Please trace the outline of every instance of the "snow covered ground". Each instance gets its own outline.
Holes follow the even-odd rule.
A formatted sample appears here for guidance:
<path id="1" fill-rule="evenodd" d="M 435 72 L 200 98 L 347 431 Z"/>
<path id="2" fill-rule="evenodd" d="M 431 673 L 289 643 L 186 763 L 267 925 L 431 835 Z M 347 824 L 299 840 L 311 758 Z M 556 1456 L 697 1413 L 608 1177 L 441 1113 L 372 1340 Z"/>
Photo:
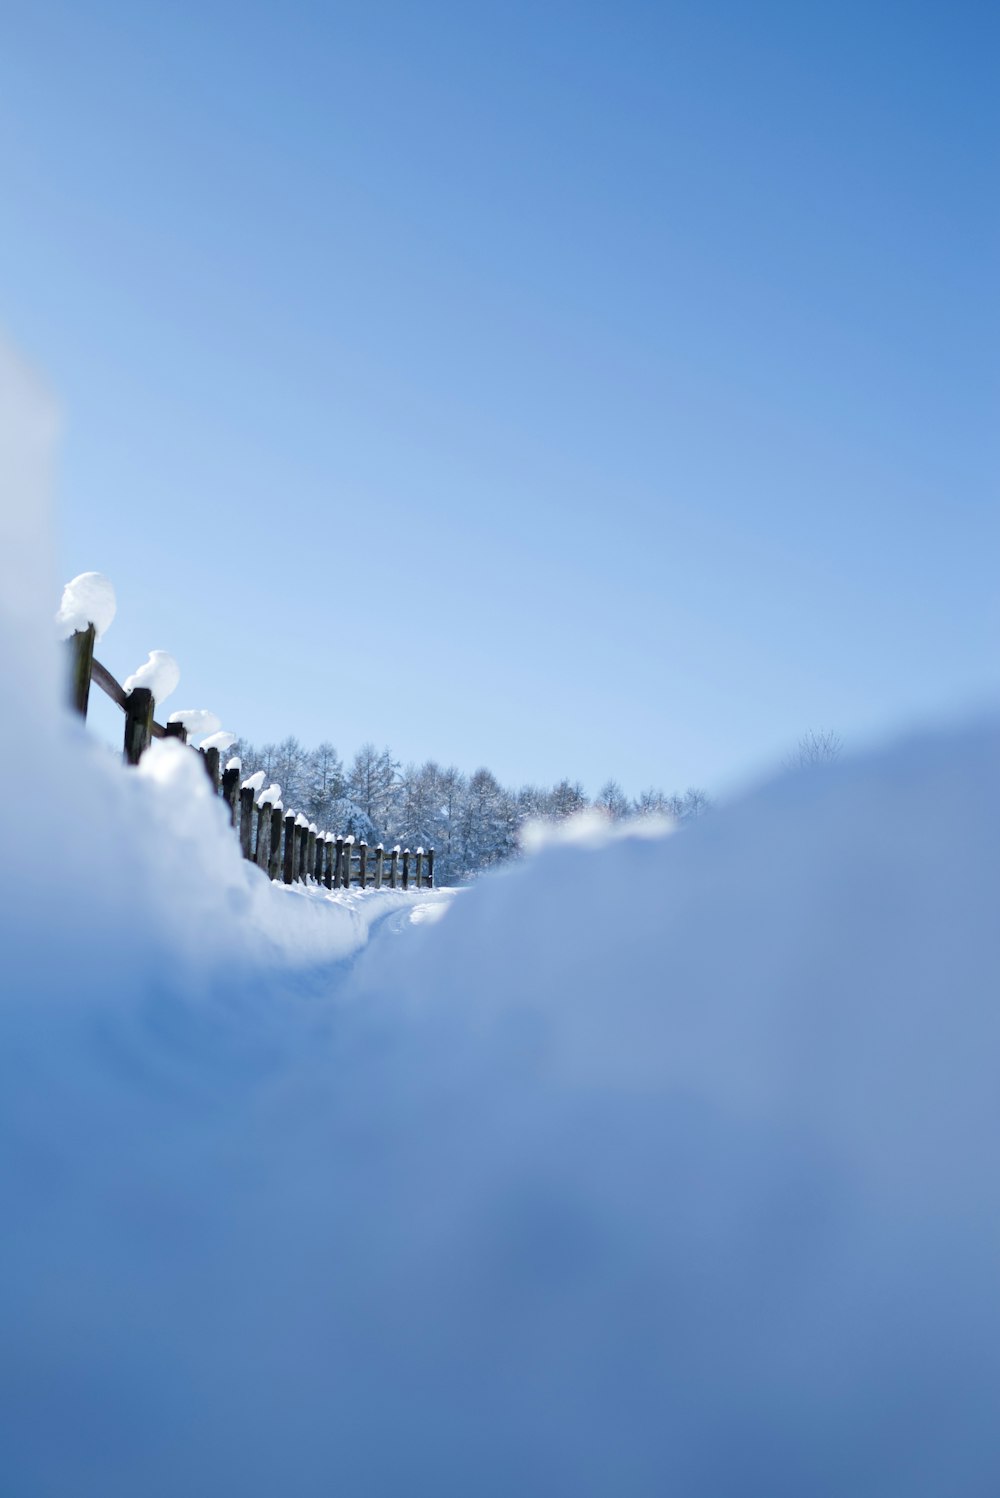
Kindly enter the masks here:
<path id="1" fill-rule="evenodd" d="M 0 357 L 0 386 L 22 403 L 18 420 L 0 421 L 0 451 L 26 499 L 0 533 L 20 562 L 0 604 L 6 852 L 0 875 L 4 994 L 0 1007 L 0 1446 L 4 1492 L 15 1498 L 213 1498 L 579 1495 L 993 1496 L 1000 1488 L 996 1390 L 1000 1385 L 1000 1189 L 993 1161 L 1000 1119 L 999 730 L 994 722 L 912 739 L 870 759 L 789 777 L 679 834 L 560 842 L 458 896 L 321 898 L 274 888 L 243 863 L 195 758 L 171 744 L 128 776 L 53 706 L 58 685 L 50 616 L 60 593 L 47 556 L 39 475 L 50 426 Z"/>

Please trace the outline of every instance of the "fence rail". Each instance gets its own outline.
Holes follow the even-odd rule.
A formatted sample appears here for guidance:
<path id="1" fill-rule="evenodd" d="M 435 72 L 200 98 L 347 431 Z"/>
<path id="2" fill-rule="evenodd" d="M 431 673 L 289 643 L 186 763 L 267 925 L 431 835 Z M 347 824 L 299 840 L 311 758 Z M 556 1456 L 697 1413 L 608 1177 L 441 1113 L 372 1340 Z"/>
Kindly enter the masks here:
<path id="1" fill-rule="evenodd" d="M 243 855 L 276 882 L 318 884 L 328 888 L 432 888 L 434 879 L 434 850 L 371 847 L 352 836 L 321 831 L 301 813 L 261 800 L 254 785 L 241 782 L 241 767 L 222 768 L 219 748 L 190 748 L 199 755 L 216 795 L 225 803 Z M 70 637 L 70 701 L 73 708 L 86 720 L 91 684 L 95 685 L 121 709 L 125 718 L 123 748 L 125 763 L 136 766 L 153 738 L 175 737 L 187 744 L 187 732 L 182 722 L 157 723 L 154 718 L 155 703 L 150 688 L 136 687 L 127 692 L 94 656 L 96 628 L 92 625 Z"/>

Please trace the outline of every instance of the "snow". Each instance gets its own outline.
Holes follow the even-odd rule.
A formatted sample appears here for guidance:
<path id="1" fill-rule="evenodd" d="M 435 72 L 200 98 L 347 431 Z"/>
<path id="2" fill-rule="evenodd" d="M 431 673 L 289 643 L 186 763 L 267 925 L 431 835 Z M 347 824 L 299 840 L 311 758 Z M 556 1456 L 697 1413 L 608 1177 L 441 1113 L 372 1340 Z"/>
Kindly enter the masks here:
<path id="1" fill-rule="evenodd" d="M 551 844 L 462 894 L 281 888 L 240 857 L 225 808 L 189 749 L 160 740 L 130 773 L 60 710 L 44 530 L 45 415 L 0 349 L 0 389 L 13 388 L 17 422 L 0 413 L 0 454 L 15 476 L 22 569 L 0 603 L 0 645 L 8 671 L 0 732 L 10 847 L 59 846 L 60 858 L 0 860 L 0 1182 L 6 1227 L 0 1252 L 0 1420 L 5 1492 L 123 1498 L 207 1494 L 468 1498 L 661 1498 L 993 1495 L 1000 1487 L 994 1391 L 1000 1378 L 999 1193 L 992 1153 L 998 1129 L 1000 729 L 994 720 L 910 738 L 870 757 L 788 777 L 669 837 L 613 829 Z"/>
<path id="2" fill-rule="evenodd" d="M 59 638 L 64 639 L 79 631 L 84 630 L 92 623 L 96 628 L 96 639 L 100 640 L 112 623 L 116 612 L 116 600 L 113 585 L 106 576 L 98 572 L 85 572 L 72 579 L 64 588 L 60 607 L 56 615 Z"/>
<path id="3" fill-rule="evenodd" d="M 205 709 L 190 709 L 171 712 L 168 722 L 182 722 L 190 739 L 199 738 L 216 733 L 221 729 L 221 721 L 216 715 Z M 200 747 L 207 747 L 204 742 Z"/>
<path id="4" fill-rule="evenodd" d="M 308 821 L 302 813 L 298 813 L 295 818 L 295 825 L 304 829 L 308 829 Z"/>
<path id="5" fill-rule="evenodd" d="M 256 794 L 262 790 L 266 779 L 266 774 L 262 769 L 252 774 L 242 781 L 242 789 L 247 790 L 251 790 Z"/>
<path id="6" fill-rule="evenodd" d="M 257 801 L 258 808 L 268 805 L 274 805 L 280 802 L 281 796 L 281 786 L 276 783 L 271 783 L 266 789 L 262 791 Z"/>
<path id="7" fill-rule="evenodd" d="M 242 759 L 238 756 L 232 756 L 225 764 L 225 770 L 231 770 L 242 771 Z"/>
<path id="8" fill-rule="evenodd" d="M 219 731 L 209 734 L 201 740 L 200 747 L 204 749 L 216 748 L 223 753 L 236 742 L 236 735 L 226 731 Z M 241 768 L 241 761 L 239 767 Z"/>
<path id="9" fill-rule="evenodd" d="M 136 688 L 147 688 L 151 690 L 155 705 L 159 705 L 175 690 L 180 678 L 180 669 L 175 659 L 168 653 L 162 650 L 154 650 L 149 653 L 148 659 L 134 673 L 127 677 L 123 685 L 125 692 L 129 693 Z"/>

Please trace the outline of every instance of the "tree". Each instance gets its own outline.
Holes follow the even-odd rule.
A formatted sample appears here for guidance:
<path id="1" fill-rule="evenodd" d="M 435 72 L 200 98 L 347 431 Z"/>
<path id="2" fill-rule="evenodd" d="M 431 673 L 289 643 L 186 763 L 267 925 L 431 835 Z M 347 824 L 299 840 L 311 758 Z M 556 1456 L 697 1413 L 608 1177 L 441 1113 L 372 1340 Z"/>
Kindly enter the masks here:
<path id="1" fill-rule="evenodd" d="M 508 858 L 516 849 L 517 813 L 513 798 L 501 788 L 494 775 L 483 767 L 470 777 L 461 824 L 461 861 L 463 874 L 472 874 Z"/>
<path id="2" fill-rule="evenodd" d="M 333 818 L 334 808 L 344 798 L 345 786 L 342 762 L 333 745 L 326 741 L 307 754 L 304 768 L 305 796 L 304 809 L 307 815 L 322 828 L 328 828 Z"/>
<path id="3" fill-rule="evenodd" d="M 632 811 L 632 804 L 617 781 L 610 778 L 600 789 L 594 803 L 594 807 L 602 812 L 612 820 L 621 820 L 629 816 Z"/>
<path id="4" fill-rule="evenodd" d="M 589 802 L 581 784 L 577 782 L 572 784 L 564 779 L 554 787 L 547 797 L 546 815 L 558 819 L 569 817 L 587 808 Z"/>
<path id="5" fill-rule="evenodd" d="M 843 739 L 833 730 L 829 729 L 809 730 L 799 740 L 795 750 L 785 762 L 791 768 L 803 768 L 817 765 L 833 763 L 840 759 L 843 751 Z"/>
<path id="6" fill-rule="evenodd" d="M 290 736 L 276 746 L 270 745 L 266 746 L 267 761 L 259 767 L 265 769 L 269 777 L 281 785 L 283 802 L 286 809 L 302 810 L 307 800 L 308 792 L 306 773 L 307 759 L 306 751 L 296 737 Z"/>
<path id="7" fill-rule="evenodd" d="M 382 833 L 394 823 L 394 805 L 398 765 L 387 748 L 377 752 L 372 742 L 366 742 L 356 754 L 347 778 L 346 791 L 348 797 Z"/>
<path id="8" fill-rule="evenodd" d="M 653 787 L 649 787 L 641 792 L 634 802 L 633 807 L 635 814 L 640 817 L 653 816 L 664 816 L 672 814 L 671 798 L 667 797 L 663 790 Z"/>

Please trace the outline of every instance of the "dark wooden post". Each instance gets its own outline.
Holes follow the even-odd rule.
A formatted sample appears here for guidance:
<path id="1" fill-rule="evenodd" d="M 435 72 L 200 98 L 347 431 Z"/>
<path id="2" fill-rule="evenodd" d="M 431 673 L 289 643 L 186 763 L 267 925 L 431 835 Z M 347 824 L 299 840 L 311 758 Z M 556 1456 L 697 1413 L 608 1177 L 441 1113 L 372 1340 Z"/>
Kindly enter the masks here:
<path id="1" fill-rule="evenodd" d="M 222 777 L 222 795 L 224 800 L 229 808 L 231 823 L 235 828 L 237 820 L 237 811 L 241 770 L 237 765 L 232 768 L 225 770 Z"/>
<path id="2" fill-rule="evenodd" d="M 383 845 L 379 843 L 376 848 L 375 853 L 375 872 L 374 887 L 381 890 L 383 881 L 384 851 Z"/>
<path id="3" fill-rule="evenodd" d="M 70 653 L 70 704 L 85 720 L 87 715 L 96 635 L 96 626 L 90 623 L 86 629 L 75 632 L 69 641 Z"/>
<path id="4" fill-rule="evenodd" d="M 294 878 L 295 827 L 295 812 L 288 811 L 284 817 L 283 881 L 286 885 L 290 885 Z"/>
<path id="5" fill-rule="evenodd" d="M 266 871 L 269 866 L 271 818 L 269 805 L 258 806 L 255 854 L 255 862 L 258 868 Z"/>
<path id="6" fill-rule="evenodd" d="M 306 844 L 305 877 L 315 879 L 316 854 L 317 850 L 317 836 L 311 825 L 306 831 L 307 846 Z"/>
<path id="7" fill-rule="evenodd" d="M 424 851 L 422 847 L 418 847 L 415 854 L 415 882 L 418 889 L 422 888 L 423 876 L 422 872 L 423 868 L 423 863 Z"/>
<path id="8" fill-rule="evenodd" d="M 334 888 L 339 888 L 343 886 L 344 860 L 344 838 L 341 836 L 336 836 L 335 843 Z"/>
<path id="9" fill-rule="evenodd" d="M 362 839 L 358 846 L 359 854 L 359 884 L 362 889 L 366 888 L 367 878 L 367 855 L 368 849 L 366 841 Z"/>
<path id="10" fill-rule="evenodd" d="M 270 844 L 267 871 L 271 880 L 278 880 L 281 870 L 280 862 L 283 810 L 281 805 L 270 807 Z"/>
<path id="11" fill-rule="evenodd" d="M 405 848 L 402 855 L 402 889 L 407 890 L 409 886 L 410 850 Z"/>
<path id="12" fill-rule="evenodd" d="M 143 687 L 134 687 L 126 698 L 125 711 L 126 716 L 124 740 L 124 754 L 126 763 L 136 766 L 151 740 L 154 703 L 151 689 Z"/>
<path id="13" fill-rule="evenodd" d="M 397 873 L 400 849 L 397 845 L 391 852 L 390 857 L 390 888 L 397 889 Z"/>
<path id="14" fill-rule="evenodd" d="M 164 738 L 176 738 L 183 744 L 187 745 L 188 737 L 187 730 L 184 724 L 179 721 L 170 721 L 164 727 Z"/>
<path id="15" fill-rule="evenodd" d="M 242 786 L 239 793 L 240 817 L 240 846 L 244 858 L 250 860 L 252 856 L 252 828 L 255 794 L 254 788 L 250 786 Z"/>
<path id="16" fill-rule="evenodd" d="M 333 885 L 334 872 L 333 865 L 335 846 L 331 835 L 327 833 L 324 838 L 324 884 L 327 889 L 331 889 Z"/>
<path id="17" fill-rule="evenodd" d="M 434 884 L 434 864 L 435 850 L 431 848 L 426 851 L 426 882 L 428 887 L 432 888 Z"/>
<path id="18" fill-rule="evenodd" d="M 212 784 L 214 793 L 218 794 L 219 790 L 220 768 L 220 751 L 216 746 L 200 750 L 207 773 Z"/>

